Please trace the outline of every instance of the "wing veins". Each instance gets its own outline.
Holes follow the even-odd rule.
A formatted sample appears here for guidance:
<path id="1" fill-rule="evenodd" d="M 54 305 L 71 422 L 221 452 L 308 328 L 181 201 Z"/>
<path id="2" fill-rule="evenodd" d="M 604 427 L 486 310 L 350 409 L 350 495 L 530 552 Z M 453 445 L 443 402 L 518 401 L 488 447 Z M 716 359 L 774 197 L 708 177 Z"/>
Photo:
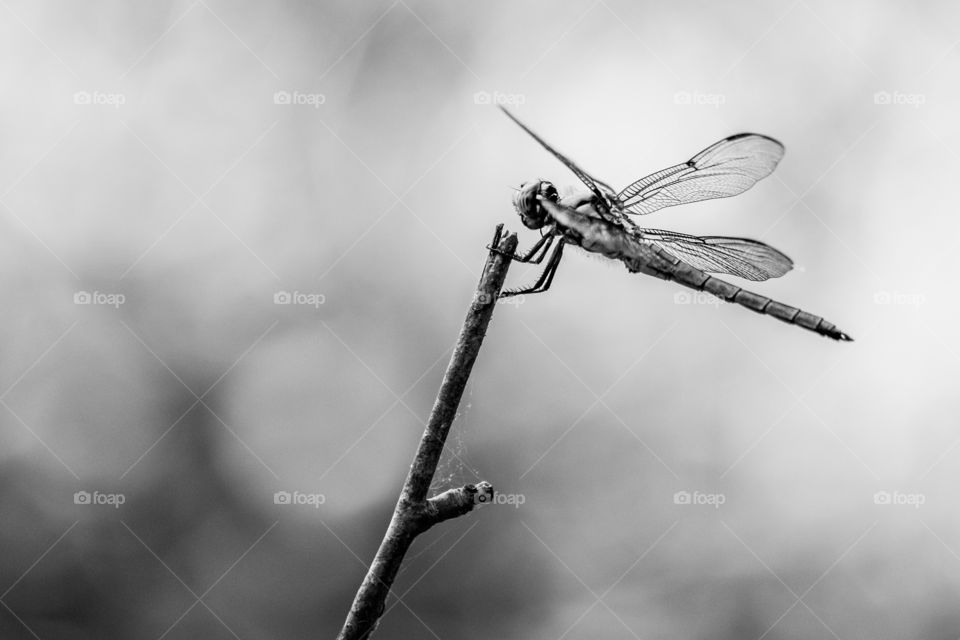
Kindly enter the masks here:
<path id="1" fill-rule="evenodd" d="M 783 145 L 771 138 L 757 134 L 738 134 L 717 142 L 702 151 L 686 162 L 666 168 L 633 182 L 618 193 L 616 197 L 621 207 L 628 213 L 643 215 L 666 207 L 709 199 L 738 195 L 772 172 L 783 155 Z"/>
<path id="2" fill-rule="evenodd" d="M 657 246 L 670 255 L 694 267 L 709 273 L 717 273 L 737 276 L 750 280 L 759 281 L 781 276 L 792 269 L 793 263 L 786 255 L 774 248 L 761 242 L 745 238 L 720 236 L 694 236 L 656 229 L 637 229 L 635 235 L 642 241 Z"/>

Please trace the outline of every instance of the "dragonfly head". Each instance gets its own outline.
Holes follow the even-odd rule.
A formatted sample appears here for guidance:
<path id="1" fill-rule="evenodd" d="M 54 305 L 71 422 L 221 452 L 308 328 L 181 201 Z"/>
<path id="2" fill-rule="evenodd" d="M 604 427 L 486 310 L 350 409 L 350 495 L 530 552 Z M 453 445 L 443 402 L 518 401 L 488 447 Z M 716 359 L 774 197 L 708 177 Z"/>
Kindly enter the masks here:
<path id="1" fill-rule="evenodd" d="M 549 216 L 538 201 L 537 196 L 541 196 L 554 202 L 558 202 L 559 196 L 557 189 L 551 182 L 540 180 L 532 180 L 524 183 L 514 195 L 513 204 L 524 225 L 531 229 L 538 229 L 546 225 L 550 220 Z"/>

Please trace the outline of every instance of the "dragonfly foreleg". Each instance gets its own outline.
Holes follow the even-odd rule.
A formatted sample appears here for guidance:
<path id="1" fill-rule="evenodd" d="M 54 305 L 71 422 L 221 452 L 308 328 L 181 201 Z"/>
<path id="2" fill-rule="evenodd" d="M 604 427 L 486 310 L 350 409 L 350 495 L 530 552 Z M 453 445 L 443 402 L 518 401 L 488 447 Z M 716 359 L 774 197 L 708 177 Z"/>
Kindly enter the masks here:
<path id="1" fill-rule="evenodd" d="M 555 236 L 551 234 L 542 236 L 528 251 L 521 253 L 515 253 L 511 254 L 503 252 L 493 245 L 487 247 L 491 252 L 503 254 L 517 262 L 533 264 L 539 264 L 542 262 L 554 240 Z M 540 255 L 535 257 L 539 251 Z"/>
<path id="2" fill-rule="evenodd" d="M 501 292 L 500 297 L 502 298 L 519 295 L 539 293 L 547 291 L 551 285 L 561 259 L 565 242 L 562 239 L 557 245 L 541 275 L 532 286 L 522 289 L 514 289 Z"/>

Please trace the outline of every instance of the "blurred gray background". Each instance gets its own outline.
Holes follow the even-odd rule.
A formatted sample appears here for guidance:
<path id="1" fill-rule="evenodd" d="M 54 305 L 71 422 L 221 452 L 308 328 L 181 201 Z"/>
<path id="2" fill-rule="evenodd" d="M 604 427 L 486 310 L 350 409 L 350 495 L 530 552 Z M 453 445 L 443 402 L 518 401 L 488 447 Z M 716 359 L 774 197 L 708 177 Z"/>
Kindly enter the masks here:
<path id="1" fill-rule="evenodd" d="M 485 479 L 511 500 L 439 526 L 417 541 L 395 587 L 378 638 L 939 639 L 960 636 L 960 557 L 957 298 L 951 262 L 960 226 L 954 201 L 960 139 L 960 6 L 953 2 L 563 2 L 35 2 L 0 1 L 0 232 L 2 353 L 0 360 L 0 635 L 4 638 L 333 638 L 385 528 L 480 272 L 495 224 L 517 229 L 510 188 L 537 176 L 570 186 L 576 179 L 491 105 L 500 101 L 589 171 L 617 187 L 686 158 L 725 135 L 750 130 L 779 138 L 788 152 L 775 174 L 741 197 L 661 211 L 642 223 L 686 232 L 761 237 L 796 260 L 792 274 L 751 288 L 826 317 L 858 340 L 843 345 L 600 261 L 568 253 L 550 293 L 498 306 L 436 482 L 437 490 Z M 508 283 L 526 285 L 537 271 L 515 264 Z M 522 229 L 522 247 L 538 236 Z"/>

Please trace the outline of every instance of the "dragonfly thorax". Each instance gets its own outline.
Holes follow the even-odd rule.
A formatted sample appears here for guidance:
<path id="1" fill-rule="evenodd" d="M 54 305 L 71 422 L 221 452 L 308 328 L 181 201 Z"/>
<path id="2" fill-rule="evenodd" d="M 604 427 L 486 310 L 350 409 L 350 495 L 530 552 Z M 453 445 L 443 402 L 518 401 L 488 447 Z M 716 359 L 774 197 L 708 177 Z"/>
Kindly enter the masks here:
<path id="1" fill-rule="evenodd" d="M 550 217 L 538 200 L 538 195 L 557 203 L 559 199 L 558 190 L 551 182 L 540 180 L 532 180 L 524 183 L 516 193 L 513 200 L 514 206 L 524 225 L 531 229 L 538 229 L 550 223 Z"/>

